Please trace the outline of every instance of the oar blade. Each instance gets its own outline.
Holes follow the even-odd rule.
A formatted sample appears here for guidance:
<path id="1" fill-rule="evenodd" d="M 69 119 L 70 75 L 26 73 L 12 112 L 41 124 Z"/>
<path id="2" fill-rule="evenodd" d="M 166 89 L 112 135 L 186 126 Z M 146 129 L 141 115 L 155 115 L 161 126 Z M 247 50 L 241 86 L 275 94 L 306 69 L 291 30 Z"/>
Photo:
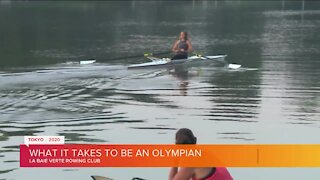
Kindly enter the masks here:
<path id="1" fill-rule="evenodd" d="M 112 179 L 107 177 L 99 176 L 91 176 L 93 180 L 114 180 Z"/>
<path id="2" fill-rule="evenodd" d="M 84 60 L 80 61 L 81 66 L 82 65 L 91 64 L 96 62 L 96 60 L 92 59 L 88 60 Z"/>
<path id="3" fill-rule="evenodd" d="M 237 64 L 228 64 L 228 68 L 231 69 L 237 69 L 241 67 L 241 65 Z"/>

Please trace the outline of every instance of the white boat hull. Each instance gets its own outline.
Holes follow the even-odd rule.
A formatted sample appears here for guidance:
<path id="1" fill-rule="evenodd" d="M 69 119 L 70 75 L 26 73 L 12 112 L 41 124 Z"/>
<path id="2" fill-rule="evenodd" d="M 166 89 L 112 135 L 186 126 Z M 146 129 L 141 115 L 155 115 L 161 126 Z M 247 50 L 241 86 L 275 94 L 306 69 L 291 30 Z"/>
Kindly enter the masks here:
<path id="1" fill-rule="evenodd" d="M 127 67 L 129 68 L 142 68 L 151 67 L 174 66 L 183 64 L 184 65 L 196 65 L 198 64 L 212 62 L 218 60 L 225 60 L 223 59 L 227 56 L 225 55 L 217 55 L 215 56 L 204 56 L 206 57 L 198 56 L 191 56 L 186 59 L 171 60 L 167 58 L 161 58 L 163 59 L 157 58 L 152 58 L 152 62 L 143 63 L 139 64 L 134 64 Z"/>

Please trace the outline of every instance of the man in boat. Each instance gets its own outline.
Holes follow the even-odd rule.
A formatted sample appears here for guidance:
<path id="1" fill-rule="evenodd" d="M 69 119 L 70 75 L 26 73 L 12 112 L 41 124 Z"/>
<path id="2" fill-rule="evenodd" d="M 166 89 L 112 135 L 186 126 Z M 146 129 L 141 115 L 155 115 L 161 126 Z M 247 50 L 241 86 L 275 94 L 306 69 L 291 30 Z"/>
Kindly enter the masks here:
<path id="1" fill-rule="evenodd" d="M 228 171 L 225 167 L 211 167 L 191 168 L 183 167 L 178 169 L 177 167 L 172 167 L 169 174 L 169 180 L 191 180 L 189 179 L 196 180 L 233 180 L 233 179 Z M 191 130 L 186 128 L 182 128 L 177 131 L 176 136 L 176 144 L 196 144 L 197 139 L 196 138 Z"/>
<path id="2" fill-rule="evenodd" d="M 175 55 L 172 59 L 172 60 L 177 59 L 187 59 L 188 57 L 188 53 L 192 52 L 192 47 L 191 43 L 188 38 L 188 33 L 186 32 L 181 32 L 180 35 L 179 40 L 176 41 L 173 46 L 172 50 L 175 54 Z"/>

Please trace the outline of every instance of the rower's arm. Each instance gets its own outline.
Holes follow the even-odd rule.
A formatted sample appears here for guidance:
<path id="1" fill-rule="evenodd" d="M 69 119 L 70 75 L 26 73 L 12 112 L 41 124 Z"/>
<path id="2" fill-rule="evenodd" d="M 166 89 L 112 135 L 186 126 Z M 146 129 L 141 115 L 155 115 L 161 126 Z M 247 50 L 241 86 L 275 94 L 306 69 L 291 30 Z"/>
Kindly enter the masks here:
<path id="1" fill-rule="evenodd" d="M 173 46 L 172 49 L 172 51 L 176 53 L 177 52 L 179 51 L 177 47 L 178 47 L 178 42 L 180 41 L 176 41 Z"/>
<path id="2" fill-rule="evenodd" d="M 190 54 L 193 50 L 193 48 L 190 41 L 188 39 L 187 43 L 188 47 L 188 51 Z"/>
<path id="3" fill-rule="evenodd" d="M 194 168 L 180 168 L 178 172 L 178 168 L 174 167 L 176 168 L 171 168 L 169 176 L 169 180 L 188 180 L 194 176 Z"/>
<path id="4" fill-rule="evenodd" d="M 173 167 L 170 169 L 169 176 L 169 180 L 173 180 L 178 171 L 178 168 L 177 167 Z"/>

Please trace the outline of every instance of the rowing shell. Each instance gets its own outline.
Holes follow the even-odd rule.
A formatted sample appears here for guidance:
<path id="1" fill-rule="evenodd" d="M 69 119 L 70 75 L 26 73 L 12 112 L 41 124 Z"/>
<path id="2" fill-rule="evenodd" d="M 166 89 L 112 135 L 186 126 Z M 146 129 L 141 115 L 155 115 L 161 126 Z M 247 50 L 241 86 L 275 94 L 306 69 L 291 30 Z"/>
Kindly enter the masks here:
<path id="1" fill-rule="evenodd" d="M 171 66 L 183 64 L 196 64 L 204 62 L 208 62 L 216 60 L 222 60 L 222 62 L 227 55 L 217 55 L 215 56 L 191 56 L 187 58 L 189 59 L 182 59 L 172 60 L 168 58 L 164 58 L 148 57 L 152 62 L 143 63 L 139 64 L 134 64 L 127 67 L 129 68 L 139 68 L 165 66 Z"/>

